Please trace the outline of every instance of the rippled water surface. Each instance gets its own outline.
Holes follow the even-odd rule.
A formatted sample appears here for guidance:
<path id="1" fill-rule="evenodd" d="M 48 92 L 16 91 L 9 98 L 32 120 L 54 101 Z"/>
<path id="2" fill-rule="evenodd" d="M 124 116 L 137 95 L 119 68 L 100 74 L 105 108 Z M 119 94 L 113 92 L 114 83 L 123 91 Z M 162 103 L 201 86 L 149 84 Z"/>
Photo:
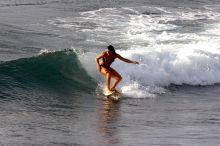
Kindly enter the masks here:
<path id="1" fill-rule="evenodd" d="M 216 0 L 207 1 L 171 0 L 166 1 L 158 0 L 130 0 L 126 1 L 106 0 L 93 0 L 89 1 L 69 0 L 1 0 L 0 7 L 0 145 L 29 145 L 38 145 L 103 146 L 107 145 L 120 146 L 217 146 L 220 142 L 220 119 L 219 80 L 220 70 L 220 38 L 219 34 L 220 22 L 220 3 Z M 122 90 L 122 96 L 119 102 L 104 100 L 101 90 L 104 85 L 104 78 L 97 73 L 94 59 L 97 54 L 103 52 L 108 44 L 114 45 L 118 53 L 127 58 L 139 61 L 140 65 L 127 64 L 116 60 L 112 66 L 122 75 L 123 79 L 118 88 Z"/>

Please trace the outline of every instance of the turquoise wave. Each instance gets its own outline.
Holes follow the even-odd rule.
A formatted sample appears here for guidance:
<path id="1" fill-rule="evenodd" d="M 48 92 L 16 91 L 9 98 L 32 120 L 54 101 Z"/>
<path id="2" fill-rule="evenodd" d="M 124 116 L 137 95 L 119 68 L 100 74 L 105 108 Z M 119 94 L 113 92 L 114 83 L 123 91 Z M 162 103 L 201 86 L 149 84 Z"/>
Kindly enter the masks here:
<path id="1" fill-rule="evenodd" d="M 0 96 L 3 97 L 11 96 L 12 93 L 17 96 L 21 91 L 30 91 L 37 90 L 37 91 L 41 90 L 48 91 L 69 93 L 80 92 L 87 92 L 87 93 L 92 91 L 96 88 L 97 84 L 93 78 L 89 76 L 85 69 L 81 65 L 75 52 L 70 50 L 61 51 L 46 53 L 36 56 L 29 58 L 24 58 L 16 60 L 5 62 L 0 63 Z"/>

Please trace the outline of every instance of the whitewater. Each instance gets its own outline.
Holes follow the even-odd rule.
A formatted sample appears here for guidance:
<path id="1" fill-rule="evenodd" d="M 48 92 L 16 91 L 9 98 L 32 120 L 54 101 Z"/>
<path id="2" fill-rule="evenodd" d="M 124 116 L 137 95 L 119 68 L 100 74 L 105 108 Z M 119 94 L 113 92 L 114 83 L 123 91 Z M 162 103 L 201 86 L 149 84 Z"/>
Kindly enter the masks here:
<path id="1" fill-rule="evenodd" d="M 181 1 L 171 0 L 167 1 L 151 0 L 124 1 L 104 0 L 79 1 L 75 0 L 14 0 L 10 1 L 2 0 L 0 4 L 0 121 L 0 145 L 56 145 L 103 146 L 107 145 L 122 146 L 170 145 L 181 146 L 216 146 L 220 143 L 219 138 L 220 86 L 219 88 L 220 78 L 220 3 L 216 0 L 208 1 L 191 1 L 187 0 Z M 110 44 L 114 46 L 117 53 L 126 58 L 138 61 L 138 65 L 128 64 L 116 59 L 112 66 L 123 76 L 118 88 L 122 90 L 121 102 L 115 103 L 103 100 L 102 90 L 105 84 L 105 78 L 97 72 L 96 56 L 107 49 L 105 48 Z"/>
<path id="2" fill-rule="evenodd" d="M 105 34 L 106 36 L 111 35 L 113 39 L 117 39 L 120 36 L 119 42 L 127 45 L 129 47 L 123 48 L 119 48 L 118 53 L 125 57 L 140 61 L 140 66 L 132 66 L 118 62 L 114 63 L 113 68 L 116 68 L 124 76 L 122 88 L 128 95 L 130 91 L 133 95 L 141 94 L 137 97 L 144 97 L 151 96 L 149 92 L 158 93 L 163 93 L 165 90 L 159 87 L 168 86 L 172 84 L 179 85 L 187 84 L 188 85 L 212 85 L 220 82 L 219 77 L 219 36 L 215 30 L 219 27 L 219 24 L 211 25 L 206 24 L 203 19 L 207 18 L 211 21 L 219 18 L 219 14 L 212 15 L 210 11 L 204 12 L 199 11 L 185 12 L 185 9 L 181 10 L 180 14 L 172 15 L 175 10 L 167 11 L 162 8 L 139 7 L 142 11 L 137 11 L 135 8 L 109 9 L 100 9 L 96 11 L 83 12 L 77 21 L 81 23 L 92 22 L 96 22 L 99 27 L 91 28 L 86 28 L 79 31 L 85 31 L 92 34 L 97 32 L 97 36 Z M 200 32 L 194 33 L 192 31 L 183 33 L 184 32 L 173 31 L 181 28 L 183 24 L 178 24 L 178 21 L 183 21 L 182 23 L 189 21 L 197 21 L 198 25 L 204 25 L 205 29 Z M 95 53 L 87 52 L 81 58 L 83 64 L 90 74 L 97 79 L 94 74 L 97 74 L 95 65 L 91 68 L 90 60 L 95 57 Z M 57 26 L 71 29 L 75 25 L 71 26 L 72 21 L 67 18 L 62 20 L 58 19 L 56 20 L 65 23 Z M 151 12 L 153 16 L 146 15 L 141 12 L 146 9 Z M 157 17 L 156 13 L 166 13 Z M 198 26 L 192 26 L 196 29 L 202 29 Z M 178 15 L 184 15 L 181 17 Z M 121 23 L 115 23 L 119 21 Z M 70 25 L 66 25 L 68 22 Z"/>

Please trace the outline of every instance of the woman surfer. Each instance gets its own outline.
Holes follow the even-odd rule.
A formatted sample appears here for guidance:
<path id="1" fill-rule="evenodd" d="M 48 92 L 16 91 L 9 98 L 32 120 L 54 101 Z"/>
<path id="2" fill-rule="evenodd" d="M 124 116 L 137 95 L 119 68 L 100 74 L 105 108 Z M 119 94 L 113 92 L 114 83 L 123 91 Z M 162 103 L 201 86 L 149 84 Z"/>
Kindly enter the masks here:
<path id="1" fill-rule="evenodd" d="M 98 65 L 98 71 L 103 75 L 106 77 L 106 87 L 109 93 L 110 93 L 114 92 L 116 87 L 121 80 L 122 78 L 120 74 L 117 71 L 110 67 L 111 65 L 114 61 L 117 58 L 127 63 L 139 64 L 140 63 L 136 61 L 132 61 L 128 59 L 127 59 L 116 53 L 114 47 L 111 45 L 110 45 L 106 48 L 108 48 L 108 51 L 106 51 L 98 55 L 97 54 L 96 61 Z M 115 79 L 114 82 L 110 88 L 110 86 L 111 78 L 113 77 Z M 98 61 L 101 59 L 102 59 L 102 62 Z"/>

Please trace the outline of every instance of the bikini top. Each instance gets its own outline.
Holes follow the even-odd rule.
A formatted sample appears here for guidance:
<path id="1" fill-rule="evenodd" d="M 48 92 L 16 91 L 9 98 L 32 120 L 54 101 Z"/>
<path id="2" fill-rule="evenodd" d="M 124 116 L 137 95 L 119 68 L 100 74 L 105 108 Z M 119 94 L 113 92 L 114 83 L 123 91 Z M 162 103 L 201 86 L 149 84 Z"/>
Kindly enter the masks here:
<path id="1" fill-rule="evenodd" d="M 105 53 L 104 51 L 104 55 L 102 59 L 103 59 L 103 63 L 107 64 L 106 63 L 109 65 L 110 65 L 114 62 L 115 58 L 116 55 L 113 55 L 113 59 L 111 59 L 111 58 L 106 51 Z"/>

